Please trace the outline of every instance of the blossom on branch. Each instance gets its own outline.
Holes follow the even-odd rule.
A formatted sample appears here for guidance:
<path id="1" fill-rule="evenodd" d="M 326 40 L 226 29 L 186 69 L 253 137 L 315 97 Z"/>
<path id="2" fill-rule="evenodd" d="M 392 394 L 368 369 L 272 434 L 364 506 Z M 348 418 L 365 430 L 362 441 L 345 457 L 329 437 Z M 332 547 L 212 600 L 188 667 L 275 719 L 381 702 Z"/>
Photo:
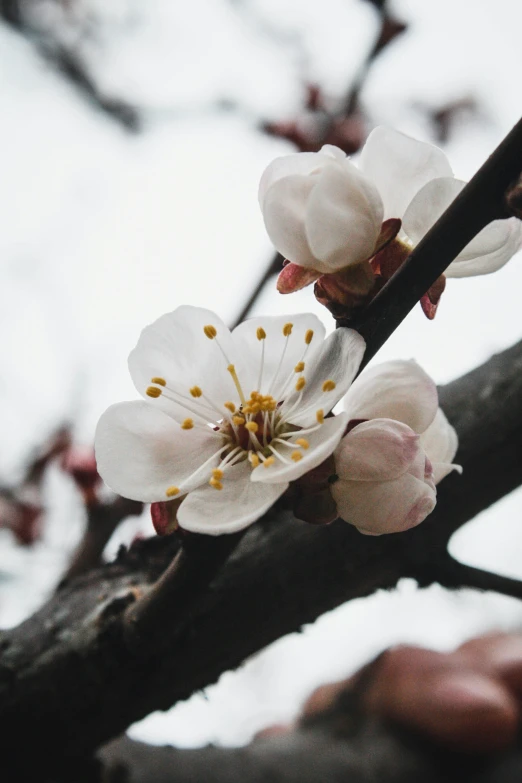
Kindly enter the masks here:
<path id="1" fill-rule="evenodd" d="M 267 232 L 278 251 L 294 264 L 314 271 L 316 279 L 321 274 L 331 273 L 365 260 L 375 254 L 384 214 L 382 201 L 375 185 L 363 175 L 338 147 L 326 145 L 317 153 L 297 153 L 275 159 L 264 172 L 259 185 L 259 200 Z"/>
<path id="2" fill-rule="evenodd" d="M 336 480 L 331 486 L 331 493 L 336 503 L 338 514 L 366 534 L 375 535 L 404 531 L 421 523 L 436 505 L 436 485 L 452 470 L 460 470 L 459 466 L 452 464 L 458 445 L 457 434 L 438 406 L 438 396 L 435 384 L 415 361 L 396 360 L 381 364 L 364 372 L 352 385 L 344 400 L 344 407 L 350 419 L 348 430 L 334 453 Z"/>
<path id="3" fill-rule="evenodd" d="M 331 455 L 345 433 L 349 413 L 327 417 L 335 404 L 344 396 L 355 376 L 364 352 L 364 340 L 353 330 L 339 329 L 325 339 L 325 329 L 313 314 L 249 319 L 231 332 L 216 314 L 206 309 L 182 306 L 145 328 L 129 358 L 129 368 L 134 384 L 145 400 L 115 404 L 102 415 L 96 431 L 95 446 L 99 473 L 113 490 L 127 498 L 151 503 L 181 498 L 176 520 L 183 529 L 214 535 L 236 532 L 254 522 L 286 492 L 290 483 L 319 466 Z"/>
<path id="4" fill-rule="evenodd" d="M 290 293 L 320 278 L 320 302 L 330 299 L 345 305 L 351 304 L 350 274 L 346 278 L 346 270 L 356 265 L 367 264 L 379 253 L 372 270 L 379 276 L 400 258 L 401 263 L 461 191 L 465 183 L 455 178 L 445 154 L 437 146 L 416 140 L 390 128 L 379 126 L 371 132 L 362 150 L 357 167 L 337 148 L 327 144 L 319 153 L 296 153 L 275 159 L 264 172 L 259 186 L 259 200 L 267 231 L 274 245 L 289 262 L 280 274 L 277 289 L 282 293 Z M 520 248 L 522 241 L 522 224 L 516 217 L 491 222 L 466 246 L 444 273 L 451 278 L 491 273 L 503 266 Z M 434 292 L 424 306 L 428 316 L 433 317 L 440 292 Z M 365 292 L 361 292 L 358 279 L 354 299 L 376 294 L 369 283 Z"/>

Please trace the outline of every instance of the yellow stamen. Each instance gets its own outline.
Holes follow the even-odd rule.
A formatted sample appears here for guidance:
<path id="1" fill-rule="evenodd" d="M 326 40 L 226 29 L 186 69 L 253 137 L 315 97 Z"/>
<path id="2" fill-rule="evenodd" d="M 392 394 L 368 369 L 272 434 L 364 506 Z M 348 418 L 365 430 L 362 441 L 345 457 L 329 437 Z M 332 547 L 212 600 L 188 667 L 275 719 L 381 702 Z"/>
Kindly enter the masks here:
<path id="1" fill-rule="evenodd" d="M 307 439 L 303 438 L 298 438 L 295 442 L 295 444 L 301 447 L 306 450 L 307 449 L 308 449 L 310 444 L 309 443 Z"/>
<path id="2" fill-rule="evenodd" d="M 261 341 L 262 340 L 266 339 L 266 334 L 265 330 L 261 327 L 258 327 L 256 333 L 257 339 Z"/>
<path id="3" fill-rule="evenodd" d="M 195 398 L 198 398 L 202 396 L 202 391 L 200 387 L 198 386 L 194 386 L 189 390 L 191 395 Z"/>
<path id="4" fill-rule="evenodd" d="M 192 429 L 194 426 L 193 420 L 190 418 L 186 418 L 181 425 L 181 429 L 187 430 Z"/>
<path id="5" fill-rule="evenodd" d="M 294 451 L 291 455 L 292 460 L 296 462 L 300 461 L 302 458 L 302 453 L 298 451 Z"/>
<path id="6" fill-rule="evenodd" d="M 165 493 L 168 498 L 173 497 L 179 494 L 180 490 L 177 486 L 171 486 L 167 488 L 166 493 Z"/>
<path id="7" fill-rule="evenodd" d="M 227 368 L 228 371 L 231 375 L 239 395 L 242 405 L 246 404 L 246 402 L 243 391 L 240 384 L 235 368 L 233 364 L 229 364 Z"/>
<path id="8" fill-rule="evenodd" d="M 286 323 L 283 328 L 283 334 L 286 338 L 287 337 L 291 334 L 293 328 L 293 324 L 291 323 Z"/>
<path id="9" fill-rule="evenodd" d="M 274 464 L 275 462 L 275 457 L 271 456 L 270 455 L 263 463 L 264 467 L 267 468 Z"/>
<path id="10" fill-rule="evenodd" d="M 258 467 L 260 463 L 260 459 L 256 453 L 251 453 L 249 457 L 252 467 L 253 468 L 254 468 Z"/>
<path id="11" fill-rule="evenodd" d="M 216 468 L 212 470 L 212 477 L 218 481 L 222 479 L 224 475 L 224 473 L 221 469 L 217 468 Z"/>
<path id="12" fill-rule="evenodd" d="M 270 395 L 262 395 L 257 391 L 253 391 L 250 398 L 243 407 L 243 413 L 248 414 L 256 414 L 261 411 L 270 412 L 275 411 L 277 406 L 277 401 Z"/>
<path id="13" fill-rule="evenodd" d="M 323 384 L 322 388 L 323 392 L 327 392 L 331 391 L 336 388 L 336 383 L 332 380 L 326 380 Z"/>
<path id="14" fill-rule="evenodd" d="M 232 418 L 233 423 L 237 426 L 241 426 L 241 425 L 245 424 L 245 420 L 242 416 L 236 415 Z"/>
<path id="15" fill-rule="evenodd" d="M 149 386 L 146 390 L 147 397 L 148 396 L 152 398 L 158 398 L 162 393 L 162 389 L 159 388 L 154 386 Z"/>
<path id="16" fill-rule="evenodd" d="M 299 373 L 303 372 L 303 371 L 305 368 L 305 363 L 302 361 L 301 360 L 294 368 L 294 372 Z"/>
<path id="17" fill-rule="evenodd" d="M 323 424 L 324 422 L 324 413 L 323 409 L 320 409 L 316 411 L 316 419 L 319 424 Z"/>
<path id="18" fill-rule="evenodd" d="M 214 478 L 211 478 L 209 482 L 209 483 L 214 489 L 218 490 L 222 490 L 224 488 L 223 487 L 222 483 L 218 480 Z"/>
<path id="19" fill-rule="evenodd" d="M 224 407 L 228 409 L 231 413 L 234 413 L 236 409 L 236 407 L 234 403 L 229 401 L 224 403 Z"/>
<path id="20" fill-rule="evenodd" d="M 310 344 L 312 340 L 314 335 L 314 331 L 312 329 L 308 329 L 305 334 L 305 342 L 308 346 Z"/>
<path id="21" fill-rule="evenodd" d="M 255 433 L 257 432 L 259 428 L 257 423 L 253 421 L 252 421 L 245 423 L 245 429 L 246 429 L 250 432 Z"/>
<path id="22" fill-rule="evenodd" d="M 160 377 L 154 377 L 152 378 L 151 379 L 151 383 L 156 384 L 163 386 L 166 386 L 166 381 L 164 378 Z"/>
<path id="23" fill-rule="evenodd" d="M 213 339 L 217 336 L 217 332 L 216 328 L 212 325 L 204 325 L 203 330 L 208 339 Z"/>
<path id="24" fill-rule="evenodd" d="M 295 386 L 296 391 L 301 391 L 304 387 L 306 383 L 305 377 L 301 376 L 298 380 Z"/>

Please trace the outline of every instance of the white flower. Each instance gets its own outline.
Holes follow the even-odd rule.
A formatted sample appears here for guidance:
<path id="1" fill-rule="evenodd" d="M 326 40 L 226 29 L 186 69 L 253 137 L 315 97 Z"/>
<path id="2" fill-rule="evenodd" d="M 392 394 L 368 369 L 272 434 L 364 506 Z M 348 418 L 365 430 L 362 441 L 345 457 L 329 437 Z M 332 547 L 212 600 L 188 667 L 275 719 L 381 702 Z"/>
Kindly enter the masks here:
<path id="1" fill-rule="evenodd" d="M 264 172 L 259 187 L 259 200 L 268 235 L 279 252 L 293 263 L 324 273 L 329 273 L 369 258 L 375 253 L 383 219 L 383 205 L 376 187 L 348 160 L 343 152 L 335 146 L 325 145 L 319 153 L 297 153 L 275 159 Z"/>
<path id="2" fill-rule="evenodd" d="M 382 221 L 392 218 L 403 220 L 399 238 L 412 248 L 418 243 L 466 184 L 455 178 L 445 154 L 436 146 L 416 140 L 390 128 L 379 126 L 371 132 L 362 150 L 357 169 L 337 147 L 326 146 L 318 153 L 297 153 L 273 160 L 264 173 L 259 187 L 259 199 L 268 234 L 277 249 L 294 264 L 316 270 L 320 273 L 333 273 L 344 267 L 366 261 L 376 252 Z M 496 271 L 509 260 L 522 244 L 522 222 L 515 218 L 491 222 L 465 247 L 444 273 L 449 277 L 458 277 L 484 274 Z"/>
<path id="3" fill-rule="evenodd" d="M 335 452 L 336 473 L 340 478 L 330 487 L 340 516 L 364 533 L 374 535 L 403 531 L 421 523 L 436 505 L 436 484 L 453 469 L 461 469 L 451 463 L 458 446 L 457 434 L 438 405 L 437 389 L 431 378 L 413 361 L 398 360 L 385 363 L 363 373 L 348 391 L 343 405 L 351 422 L 363 420 L 344 436 Z"/>
<path id="4" fill-rule="evenodd" d="M 128 498 L 149 502 L 183 497 L 177 517 L 182 529 L 215 535 L 241 530 L 260 517 L 287 490 L 289 483 L 322 463 L 334 450 L 345 431 L 348 414 L 324 418 L 346 392 L 357 371 L 364 352 L 364 340 L 353 330 L 338 329 L 325 340 L 325 329 L 317 318 L 309 314 L 281 317 L 252 318 L 231 332 L 212 311 L 184 305 L 145 328 L 128 360 L 133 383 L 146 400 L 114 404 L 102 415 L 96 431 L 96 455 L 99 473 L 113 490 Z"/>

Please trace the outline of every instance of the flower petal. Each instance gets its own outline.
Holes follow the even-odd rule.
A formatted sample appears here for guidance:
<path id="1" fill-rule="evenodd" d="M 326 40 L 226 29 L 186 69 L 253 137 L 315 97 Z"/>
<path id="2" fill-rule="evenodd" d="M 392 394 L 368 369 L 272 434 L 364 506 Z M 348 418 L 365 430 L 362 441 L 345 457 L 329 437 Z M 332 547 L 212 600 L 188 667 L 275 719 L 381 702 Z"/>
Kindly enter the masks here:
<path id="1" fill-rule="evenodd" d="M 451 177 L 453 172 L 444 152 L 434 145 L 416 140 L 391 128 L 379 126 L 370 133 L 361 153 L 359 167 L 363 173 L 371 179 L 378 189 L 384 204 L 384 218 L 402 218 L 414 195 L 429 181 L 438 177 Z"/>
<path id="2" fill-rule="evenodd" d="M 293 481 L 319 465 L 334 451 L 343 436 L 347 422 L 347 414 L 341 413 L 340 415 L 329 418 L 314 432 L 306 435 L 309 446 L 305 451 L 294 442 L 300 437 L 300 431 L 295 432 L 295 438 L 287 439 L 302 456 L 297 462 L 291 459 L 292 449 L 277 442 L 273 444 L 279 454 L 286 458 L 287 463 L 282 463 L 276 456 L 276 462 L 269 467 L 261 465 L 252 472 L 252 481 L 267 484 Z"/>
<path id="3" fill-rule="evenodd" d="M 396 360 L 381 364 L 366 370 L 354 383 L 349 390 L 344 401 L 344 408 L 349 414 L 350 419 L 388 418 L 403 422 L 416 432 L 421 433 L 427 429 L 435 417 L 438 406 L 438 396 L 435 383 L 423 369 L 413 360 Z"/>
<path id="4" fill-rule="evenodd" d="M 301 266 L 320 269 L 321 264 L 313 255 L 310 249 L 306 235 L 304 223 L 308 199 L 317 179 L 311 176 L 293 175 L 279 180 L 268 189 L 265 196 L 263 206 L 263 216 L 266 230 L 275 248 L 287 259 Z"/>
<path id="5" fill-rule="evenodd" d="M 443 411 L 439 408 L 433 422 L 421 436 L 421 444 L 433 466 L 434 476 L 434 480 L 436 484 L 438 483 L 453 470 L 462 471 L 461 467 L 452 463 L 458 448 L 458 437 L 456 431 L 448 421 Z"/>
<path id="6" fill-rule="evenodd" d="M 449 176 L 432 179 L 417 192 L 406 209 L 403 219 L 403 229 L 414 244 L 418 243 L 435 223 L 465 186 L 465 182 Z"/>
<path id="7" fill-rule="evenodd" d="M 444 462 L 442 463 L 432 463 L 433 475 L 433 479 L 435 484 L 439 484 L 447 475 L 453 471 L 455 471 L 460 474 L 462 474 L 463 470 L 462 466 L 454 463 L 448 463 Z"/>
<path id="8" fill-rule="evenodd" d="M 288 483 L 279 483 L 266 486 L 255 483 L 250 480 L 252 474 L 249 462 L 245 461 L 227 469 L 222 481 L 223 490 L 217 490 L 207 484 L 190 493 L 180 506 L 177 517 L 180 526 L 184 529 L 197 533 L 216 535 L 236 532 L 244 528 L 261 517 L 287 489 Z"/>
<path id="9" fill-rule="evenodd" d="M 171 313 L 165 314 L 142 331 L 136 347 L 129 356 L 129 369 L 136 388 L 143 396 L 152 379 L 157 376 L 166 380 L 167 390 L 162 396 L 154 400 L 154 404 L 174 416 L 179 415 L 170 405 L 166 397 L 168 390 L 173 391 L 181 404 L 185 397 L 191 408 L 201 412 L 201 416 L 208 421 L 216 421 L 220 418 L 218 412 L 202 398 L 193 399 L 188 390 L 194 386 L 200 386 L 204 395 L 214 401 L 219 409 L 228 400 L 239 402 L 237 391 L 231 376 L 227 369 L 229 363 L 233 363 L 240 378 L 248 386 L 252 383 L 245 360 L 237 352 L 229 330 L 220 318 L 209 309 L 187 306 L 181 306 Z M 218 333 L 216 339 L 209 339 L 203 331 L 206 325 L 213 325 Z"/>
<path id="10" fill-rule="evenodd" d="M 378 535 L 404 531 L 416 526 L 433 510 L 436 504 L 436 491 L 428 484 L 408 472 L 396 479 L 391 481 L 364 482 L 360 481 L 338 481 L 331 485 L 331 491 L 341 518 L 357 527 L 363 534 Z"/>
<path id="11" fill-rule="evenodd" d="M 373 419 L 358 425 L 343 437 L 335 453 L 336 472 L 341 480 L 374 481 L 388 481 L 397 478 L 405 472 L 416 458 L 420 449 L 419 436 L 409 427 L 401 422 L 388 419 Z"/>
<path id="12" fill-rule="evenodd" d="M 438 408 L 436 415 L 432 423 L 421 436 L 421 444 L 431 462 L 451 462 L 456 454 L 458 447 L 458 437 L 454 427 L 450 424 L 441 408 Z"/>
<path id="13" fill-rule="evenodd" d="M 315 152 L 294 153 L 289 155 L 279 157 L 273 160 L 264 171 L 259 184 L 258 197 L 262 211 L 264 211 L 264 204 L 266 193 L 275 183 L 284 178 L 295 175 L 305 176 L 338 158 L 345 159 L 347 155 L 338 148 L 331 145 L 325 145 L 319 153 Z"/>
<path id="14" fill-rule="evenodd" d="M 284 401 L 281 412 L 289 422 L 298 426 L 305 427 L 315 424 L 317 411 L 322 410 L 325 415 L 331 410 L 351 385 L 364 355 L 365 341 L 356 331 L 343 327 L 335 330 L 324 342 L 322 349 L 305 368 L 304 375 L 306 384 L 302 392 L 295 392 Z M 323 386 L 329 380 L 334 385 L 328 384 L 325 391 Z"/>
<path id="15" fill-rule="evenodd" d="M 450 277 L 463 277 L 490 273 L 498 270 L 520 249 L 522 238 L 522 223 L 516 217 L 511 219 L 494 221 L 487 226 L 467 245 L 450 265 L 444 274 Z M 403 228 L 413 242 L 418 243 L 467 184 L 454 178 L 442 178 L 433 180 L 423 187 L 411 202 L 404 216 Z"/>
<path id="16" fill-rule="evenodd" d="M 520 249 L 522 245 L 522 222 L 517 218 L 509 218 L 511 219 L 494 221 L 487 226 L 469 243 L 445 272 L 446 276 L 455 278 L 488 274 L 496 271 L 506 264 Z"/>
<path id="17" fill-rule="evenodd" d="M 347 159 L 346 153 L 338 147 L 334 145 L 329 144 L 325 144 L 320 148 L 319 154 L 323 155 L 336 160 L 342 161 Z"/>
<path id="18" fill-rule="evenodd" d="M 383 205 L 377 189 L 349 160 L 343 162 L 325 166 L 318 175 L 315 186 L 310 194 L 307 205 L 305 221 L 305 228 L 311 253 L 322 262 L 321 270 L 325 272 L 334 272 L 347 266 L 360 263 L 373 255 L 383 219 Z"/>
<path id="19" fill-rule="evenodd" d="M 233 330 L 233 339 L 238 353 L 249 358 L 251 365 L 249 373 L 255 379 L 251 388 L 245 389 L 247 396 L 254 390 L 271 394 L 279 401 L 283 399 L 284 389 L 292 389 L 298 377 L 293 368 L 302 360 L 305 353 L 305 368 L 321 351 L 324 345 L 325 327 L 315 315 L 309 313 L 280 316 L 251 317 Z M 257 338 L 258 329 L 262 329 L 267 337 L 261 340 Z M 290 323 L 292 332 L 286 337 L 283 331 Z M 305 338 L 312 331 L 311 342 L 307 345 Z M 261 373 L 261 361 L 264 366 Z"/>
<path id="20" fill-rule="evenodd" d="M 204 481 L 219 460 L 218 456 L 202 471 L 201 466 L 217 452 L 222 444 L 222 440 L 208 428 L 198 427 L 185 431 L 169 416 L 144 401 L 122 402 L 111 406 L 101 417 L 96 429 L 95 442 L 96 459 L 99 473 L 112 490 L 127 498 L 147 502 L 162 501 L 166 499 L 166 491 L 169 486 L 177 486 L 186 491 Z"/>

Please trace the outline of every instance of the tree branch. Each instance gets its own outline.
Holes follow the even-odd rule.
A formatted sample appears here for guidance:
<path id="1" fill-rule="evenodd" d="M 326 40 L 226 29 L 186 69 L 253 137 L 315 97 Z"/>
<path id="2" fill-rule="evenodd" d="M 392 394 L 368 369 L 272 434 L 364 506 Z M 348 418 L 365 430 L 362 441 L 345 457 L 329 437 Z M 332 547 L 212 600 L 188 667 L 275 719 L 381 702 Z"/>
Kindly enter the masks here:
<path id="1" fill-rule="evenodd" d="M 401 577 L 414 575 L 423 586 L 437 578 L 429 563 L 444 553 L 450 536 L 465 522 L 522 483 L 522 342 L 440 390 L 441 404 L 460 437 L 458 460 L 465 467 L 463 476 L 451 475 L 441 484 L 437 509 L 421 526 L 405 533 L 375 538 L 362 536 L 353 527 L 341 521 L 319 528 L 295 521 L 287 510 L 275 508 L 251 528 L 215 579 L 178 623 L 165 614 L 157 619 L 164 646 L 153 640 L 129 647 L 122 621 L 126 609 L 158 578 L 180 547 L 173 535 L 137 543 L 114 563 L 89 573 L 66 586 L 37 613 L 19 627 L 0 634 L 0 723 L 6 764 L 23 737 L 31 736 L 32 752 L 23 762 L 54 765 L 68 756 L 81 757 L 155 709 L 164 709 L 215 681 L 223 671 L 237 667 L 245 658 L 287 633 L 292 632 L 345 601 L 373 593 L 376 589 L 393 587 Z"/>
<path id="2" fill-rule="evenodd" d="M 165 636 L 163 626 L 166 618 L 172 623 L 180 623 L 206 589 L 247 531 L 243 530 L 237 533 L 214 538 L 209 536 L 194 534 L 185 535 L 176 556 L 162 575 L 140 600 L 130 605 L 125 614 L 124 620 L 127 643 L 133 647 L 140 644 L 150 646 L 152 642 L 158 646 L 164 644 Z"/>
<path id="3" fill-rule="evenodd" d="M 448 588 L 472 588 L 483 591 L 492 591 L 515 598 L 522 599 L 522 581 L 490 572 L 464 564 L 456 560 L 445 551 L 444 556 L 435 559 L 432 564 L 433 580 Z M 423 569 L 425 572 L 420 574 L 420 579 L 426 581 L 427 569 Z"/>

